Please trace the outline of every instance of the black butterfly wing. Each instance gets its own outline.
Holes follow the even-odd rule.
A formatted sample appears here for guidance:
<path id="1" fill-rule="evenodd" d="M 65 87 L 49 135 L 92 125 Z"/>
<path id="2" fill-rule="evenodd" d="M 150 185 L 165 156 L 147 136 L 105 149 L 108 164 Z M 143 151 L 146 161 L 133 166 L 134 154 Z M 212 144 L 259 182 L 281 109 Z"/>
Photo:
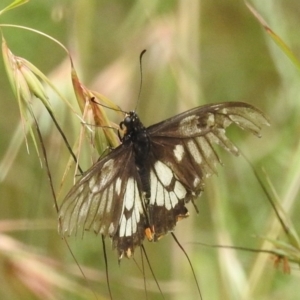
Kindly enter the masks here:
<path id="1" fill-rule="evenodd" d="M 145 216 L 141 192 L 141 183 L 135 166 L 132 145 L 125 145 L 123 144 L 115 149 L 103 159 L 102 159 L 89 169 L 73 187 L 65 198 L 60 208 L 59 215 L 59 228 L 61 233 L 71 235 L 72 233 L 76 235 L 80 232 L 83 234 L 85 230 L 92 230 L 105 236 L 110 236 L 113 241 L 113 246 L 117 248 L 120 258 L 124 253 L 129 256 L 134 248 L 142 243 L 145 233 Z"/>
<path id="2" fill-rule="evenodd" d="M 136 247 L 142 244 L 145 235 L 155 240 L 174 229 L 177 221 L 189 215 L 185 204 L 195 199 L 204 188 L 204 178 L 216 173 L 216 166 L 220 161 L 212 145 L 217 143 L 237 156 L 238 150 L 225 135 L 225 128 L 233 123 L 259 136 L 260 126 L 269 124 L 262 113 L 254 107 L 244 103 L 220 103 L 196 108 L 144 129 L 134 112 L 128 114 L 123 123 L 129 126 L 122 145 L 117 148 L 90 168 L 74 186 L 64 200 L 59 212 L 59 218 L 60 230 L 62 234 L 88 230 L 92 230 L 105 236 L 110 236 L 121 257 L 125 252 L 125 256 L 130 256 Z M 143 151 L 149 137 L 150 148 L 149 153 L 144 158 Z"/>
<path id="3" fill-rule="evenodd" d="M 183 113 L 162 122 L 149 127 L 148 132 L 151 138 L 151 165 L 150 176 L 151 180 L 150 217 L 155 239 L 174 229 L 177 221 L 182 218 L 188 216 L 188 212 L 185 206 L 186 202 L 192 201 L 200 194 L 204 187 L 204 179 L 216 173 L 216 166 L 221 162 L 213 147 L 214 144 L 218 144 L 234 155 L 238 155 L 238 150 L 225 135 L 225 128 L 233 123 L 241 128 L 249 131 L 258 136 L 262 125 L 268 125 L 268 122 L 261 112 L 249 104 L 238 102 L 229 102 L 202 106 Z"/>

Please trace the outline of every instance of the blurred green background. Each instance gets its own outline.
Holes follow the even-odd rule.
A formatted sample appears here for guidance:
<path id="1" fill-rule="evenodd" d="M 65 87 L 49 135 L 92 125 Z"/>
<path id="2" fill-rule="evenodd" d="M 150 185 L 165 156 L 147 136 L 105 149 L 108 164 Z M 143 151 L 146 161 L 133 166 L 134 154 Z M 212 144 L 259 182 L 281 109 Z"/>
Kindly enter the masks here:
<path id="1" fill-rule="evenodd" d="M 272 127 L 263 129 L 263 137 L 258 139 L 235 128 L 229 129 L 229 135 L 260 173 L 263 166 L 275 187 L 285 211 L 298 231 L 300 227 L 298 193 L 299 184 L 300 84 L 299 71 L 264 30 L 242 1 L 202 0 L 160 1 L 32 0 L 27 4 L 2 15 L 0 23 L 24 25 L 44 32 L 62 42 L 70 51 L 80 78 L 86 86 L 103 94 L 125 110 L 136 108 L 140 79 L 138 58 L 142 49 L 148 49 L 143 62 L 143 87 L 137 111 L 146 126 L 198 105 L 227 101 L 245 101 L 261 109 L 270 118 Z M 20 127 L 20 114 L 1 60 L 0 65 L 0 206 L 0 299 L 109 299 L 101 239 L 92 233 L 68 240 L 78 262 L 83 269 L 86 281 L 81 274 L 66 245 L 57 232 L 57 217 L 45 168 L 41 166 L 32 143 L 29 138 L 30 152 L 28 156 Z M 204 299 L 299 299 L 299 270 L 297 264 L 290 264 L 291 274 L 284 274 L 282 263 L 276 269 L 272 255 L 200 246 L 200 243 L 240 246 L 258 249 L 272 247 L 260 237 L 285 240 L 274 213 L 250 166 L 243 157 L 235 158 L 221 150 L 220 155 L 225 167 L 219 167 L 219 174 L 207 181 L 205 192 L 197 202 L 199 214 L 190 206 L 190 217 L 177 225 L 175 233 L 191 259 Z M 79 112 L 71 85 L 69 62 L 64 52 L 56 44 L 37 34 L 16 28 L 1 28 L 11 52 L 27 59 L 44 72 Z M 193 275 L 185 257 L 169 234 L 157 243 L 144 243 L 154 272 L 166 299 L 199 299 Z M 252 5 L 300 59 L 300 38 L 298 33 L 300 8 L 299 0 L 252 0 Z M 123 259 L 119 267 L 116 252 L 111 251 L 109 239 L 106 240 L 111 288 L 114 299 L 146 299 L 144 288 L 141 257 L 138 249 L 134 260 Z M 50 118 L 38 99 L 34 98 L 35 112 L 41 127 L 56 191 L 60 190 L 60 184 L 68 158 L 68 152 Z M 49 97 L 61 125 L 72 146 L 79 134 L 80 123 L 60 99 L 49 90 Z M 148 268 L 145 264 L 148 299 L 163 299 Z M 87 158 L 81 162 L 85 171 L 92 163 Z M 107 112 L 116 123 L 121 121 L 116 113 Z M 72 183 L 70 178 L 60 194 L 65 194 Z M 10 1 L 2 0 L 0 5 L 3 9 Z"/>

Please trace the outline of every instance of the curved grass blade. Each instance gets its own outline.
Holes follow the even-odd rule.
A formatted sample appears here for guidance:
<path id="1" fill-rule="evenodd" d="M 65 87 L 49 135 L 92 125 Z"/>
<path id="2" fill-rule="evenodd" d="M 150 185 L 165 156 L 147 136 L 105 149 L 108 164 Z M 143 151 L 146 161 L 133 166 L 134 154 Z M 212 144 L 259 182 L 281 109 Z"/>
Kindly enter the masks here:
<path id="1" fill-rule="evenodd" d="M 187 259 L 189 264 L 192 271 L 193 276 L 196 284 L 199 295 L 201 300 L 203 299 L 201 293 L 200 287 L 197 279 L 196 276 L 195 272 L 189 257 L 185 250 L 179 242 L 174 233 L 172 231 L 171 234 L 173 238 L 179 247 L 183 252 Z"/>
<path id="2" fill-rule="evenodd" d="M 13 9 L 26 3 L 30 1 L 28 0 L 16 0 L 9 5 L 0 11 L 0 15 L 4 13 L 9 10 Z"/>

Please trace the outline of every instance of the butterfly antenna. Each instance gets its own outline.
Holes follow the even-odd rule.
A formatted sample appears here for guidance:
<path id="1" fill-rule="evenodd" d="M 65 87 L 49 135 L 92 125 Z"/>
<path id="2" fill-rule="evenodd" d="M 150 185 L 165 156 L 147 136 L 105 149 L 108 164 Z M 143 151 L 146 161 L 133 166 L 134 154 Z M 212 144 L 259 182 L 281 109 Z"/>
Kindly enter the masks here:
<path id="1" fill-rule="evenodd" d="M 196 276 L 195 272 L 189 257 L 187 253 L 180 243 L 179 242 L 174 233 L 172 231 L 171 234 L 173 238 L 177 244 L 183 252 L 187 259 L 189 264 L 192 271 L 193 276 L 196 284 L 197 285 L 197 289 L 201 300 L 203 300 L 201 293 L 199 284 L 197 279 Z"/>
<path id="2" fill-rule="evenodd" d="M 143 55 L 146 53 L 146 49 L 144 49 L 140 54 L 139 58 L 140 72 L 140 84 L 138 98 L 137 103 L 135 109 L 136 112 L 137 108 L 137 107 L 139 103 L 140 99 L 141 92 L 142 88 L 143 77 L 142 62 Z"/>
<path id="3" fill-rule="evenodd" d="M 126 114 L 126 112 L 122 110 L 118 105 L 118 108 L 117 109 L 103 104 L 96 101 L 94 96 L 93 98 L 92 96 L 91 101 L 92 102 L 100 106 L 113 110 L 118 112 L 122 112 L 122 113 Z"/>

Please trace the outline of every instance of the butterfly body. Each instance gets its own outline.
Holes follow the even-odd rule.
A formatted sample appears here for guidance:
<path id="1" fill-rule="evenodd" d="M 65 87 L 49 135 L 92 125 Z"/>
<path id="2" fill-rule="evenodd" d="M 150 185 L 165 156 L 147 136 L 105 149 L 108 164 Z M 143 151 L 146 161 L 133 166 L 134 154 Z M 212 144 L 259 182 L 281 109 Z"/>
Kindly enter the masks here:
<path id="1" fill-rule="evenodd" d="M 142 244 L 145 237 L 155 241 L 175 228 L 177 221 L 187 217 L 188 213 L 186 204 L 195 200 L 203 190 L 206 178 L 216 173 L 216 168 L 220 160 L 212 145 L 217 144 L 233 154 L 238 156 L 238 150 L 225 135 L 225 129 L 232 123 L 259 136 L 260 127 L 269 123 L 262 113 L 251 105 L 240 102 L 228 102 L 198 107 L 146 128 L 139 119 L 135 112 L 128 113 L 120 124 L 120 129 L 124 131 L 120 146 L 114 149 L 105 157 L 92 166 L 73 187 L 64 200 L 59 212 L 60 226 L 60 232 L 70 234 L 79 230 L 93 230 L 98 233 L 112 238 L 113 245 L 117 250 L 120 258 L 124 255 L 128 257 L 132 255 L 134 249 Z"/>
<path id="2" fill-rule="evenodd" d="M 146 129 L 135 112 L 131 111 L 124 119 L 124 121 L 120 123 L 120 127 L 122 130 L 125 126 L 125 132 L 124 136 L 121 140 L 122 144 L 127 143 L 132 144 L 135 164 L 138 173 L 141 181 L 142 189 L 147 200 L 150 196 L 150 179 L 148 169 L 148 161 L 151 144 L 149 135 Z"/>

